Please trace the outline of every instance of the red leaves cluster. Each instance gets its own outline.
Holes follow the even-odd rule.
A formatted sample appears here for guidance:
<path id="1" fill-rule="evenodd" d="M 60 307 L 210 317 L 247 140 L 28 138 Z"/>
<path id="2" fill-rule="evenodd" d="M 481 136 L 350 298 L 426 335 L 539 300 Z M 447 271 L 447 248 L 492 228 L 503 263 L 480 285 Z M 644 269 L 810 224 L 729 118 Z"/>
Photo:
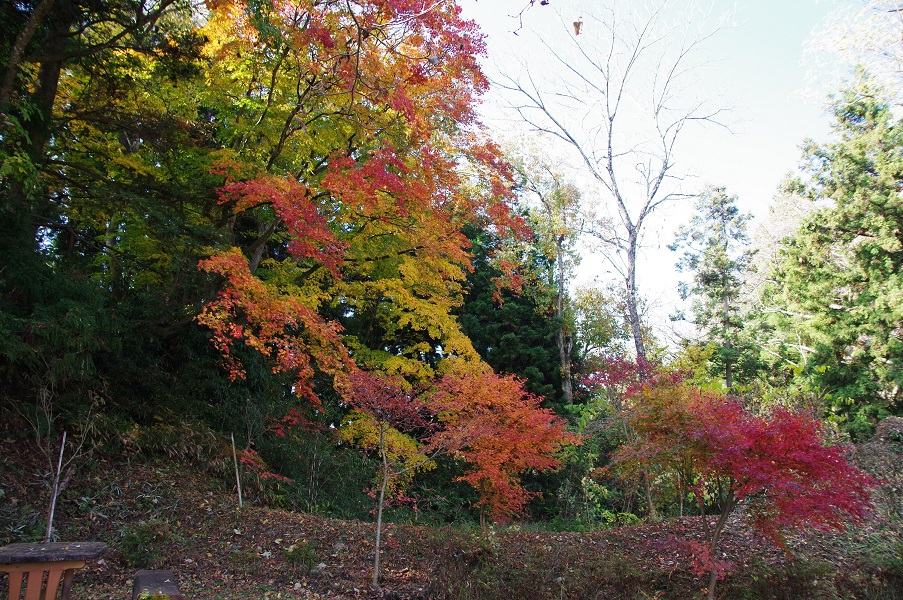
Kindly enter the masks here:
<path id="1" fill-rule="evenodd" d="M 870 490 L 875 484 L 873 479 L 853 466 L 847 459 L 848 448 L 824 445 L 821 424 L 812 417 L 780 407 L 765 415 L 754 414 L 735 400 L 718 393 L 704 391 L 684 385 L 646 387 L 630 410 L 629 421 L 638 437 L 636 441 L 621 448 L 614 458 L 616 465 L 627 469 L 636 468 L 667 473 L 680 470 L 698 499 L 719 489 L 722 510 L 729 510 L 743 502 L 755 528 L 779 542 L 782 529 L 806 525 L 818 528 L 842 528 L 847 520 L 862 520 L 870 509 Z"/>
<path id="2" fill-rule="evenodd" d="M 876 483 L 874 479 L 854 467 L 847 458 L 851 449 L 840 446 L 824 446 L 820 422 L 806 415 L 792 412 L 782 407 L 763 417 L 745 417 L 736 403 L 731 403 L 740 434 L 738 441 L 746 447 L 745 454 L 753 460 L 732 460 L 733 452 L 725 448 L 728 442 L 722 441 L 722 459 L 712 464 L 729 472 L 738 483 L 737 498 L 750 498 L 756 527 L 777 540 L 780 528 L 807 525 L 822 529 L 842 529 L 848 519 L 859 522 L 867 516 L 871 507 L 870 492 Z"/>
<path id="3" fill-rule="evenodd" d="M 269 467 L 253 448 L 248 448 L 237 452 L 239 463 L 250 472 L 265 480 L 270 480 L 286 482 L 291 481 L 291 479 L 271 471 Z"/>
<path id="4" fill-rule="evenodd" d="M 284 416 L 273 424 L 272 429 L 273 433 L 281 437 L 285 437 L 290 432 L 305 432 L 309 434 L 328 434 L 332 432 L 330 428 L 319 421 L 313 420 L 303 413 L 300 407 L 291 407 Z"/>
<path id="5" fill-rule="evenodd" d="M 684 566 L 689 573 L 700 576 L 713 571 L 720 575 L 727 572 L 731 566 L 728 561 L 718 558 L 717 553 L 713 552 L 709 544 L 673 535 L 668 535 L 660 542 L 664 552 L 682 557 L 685 562 Z"/>
<path id="6" fill-rule="evenodd" d="M 330 164 L 330 170 L 321 185 L 364 216 L 376 216 L 388 214 L 405 217 L 409 214 L 405 205 L 408 201 L 421 203 L 428 202 L 428 191 L 402 162 L 392 147 L 373 153 L 363 164 L 350 157 L 334 157 Z M 386 198 L 392 200 L 387 211 Z"/>
<path id="7" fill-rule="evenodd" d="M 313 202 L 308 188 L 295 180 L 283 177 L 263 176 L 252 180 L 229 183 L 218 190 L 221 203 L 232 203 L 236 212 L 246 211 L 264 205 L 272 206 L 277 216 L 287 228 L 290 235 L 288 246 L 289 253 L 297 259 L 310 258 L 327 268 L 334 276 L 338 276 L 344 253 L 344 246 L 340 244 Z"/>
<path id="8" fill-rule="evenodd" d="M 420 397 L 410 389 L 410 385 L 400 376 L 391 376 L 375 372 L 356 370 L 348 374 L 349 402 L 354 408 L 370 414 L 379 422 L 384 422 L 401 432 L 422 434 L 434 428 L 435 422 L 431 419 L 432 413 Z"/>

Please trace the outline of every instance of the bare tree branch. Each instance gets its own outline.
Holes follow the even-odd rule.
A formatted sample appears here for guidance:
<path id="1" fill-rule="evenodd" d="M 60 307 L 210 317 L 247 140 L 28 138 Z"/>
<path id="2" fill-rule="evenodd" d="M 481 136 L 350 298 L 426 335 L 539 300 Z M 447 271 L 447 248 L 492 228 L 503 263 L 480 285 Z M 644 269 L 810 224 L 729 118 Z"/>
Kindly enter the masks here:
<path id="1" fill-rule="evenodd" d="M 716 123 L 724 108 L 708 108 L 707 103 L 684 97 L 697 66 L 692 62 L 697 50 L 719 30 L 718 26 L 693 37 L 683 24 L 667 24 L 672 6 L 664 0 L 643 15 L 619 2 L 588 17 L 579 37 L 568 34 L 570 45 L 563 49 L 541 35 L 538 41 L 557 71 L 557 81 L 540 83 L 530 66 L 522 62 L 522 75 L 502 74 L 495 84 L 512 98 L 510 106 L 531 129 L 553 136 L 569 145 L 604 192 L 597 202 L 610 204 L 617 215 L 616 227 L 590 229 L 589 233 L 606 247 L 604 255 L 625 280 L 628 311 L 638 358 L 646 358 L 638 305 L 636 262 L 646 220 L 663 205 L 695 196 L 682 189 L 683 179 L 674 172 L 677 146 L 689 124 Z M 561 26 L 570 32 L 568 23 L 561 17 Z"/>

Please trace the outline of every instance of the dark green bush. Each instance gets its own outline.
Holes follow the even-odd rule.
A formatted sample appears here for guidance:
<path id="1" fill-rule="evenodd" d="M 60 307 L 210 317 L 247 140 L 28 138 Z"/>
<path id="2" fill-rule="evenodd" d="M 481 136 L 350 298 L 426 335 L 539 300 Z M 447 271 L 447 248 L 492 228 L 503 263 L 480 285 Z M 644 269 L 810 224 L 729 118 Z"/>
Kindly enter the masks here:
<path id="1" fill-rule="evenodd" d="M 124 527 L 121 532 L 121 537 L 116 547 L 126 565 L 133 568 L 150 568 L 160 566 L 158 563 L 162 550 L 174 540 L 174 533 L 172 527 L 167 521 L 160 519 L 155 519 L 147 521 L 142 521 L 134 525 Z"/>

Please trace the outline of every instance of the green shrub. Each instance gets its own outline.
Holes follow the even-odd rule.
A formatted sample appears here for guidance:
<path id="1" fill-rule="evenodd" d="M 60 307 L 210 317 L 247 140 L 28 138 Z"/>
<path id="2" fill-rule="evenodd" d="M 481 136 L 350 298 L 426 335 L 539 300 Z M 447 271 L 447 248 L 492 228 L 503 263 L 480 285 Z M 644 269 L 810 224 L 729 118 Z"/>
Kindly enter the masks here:
<path id="1" fill-rule="evenodd" d="M 147 568 L 156 566 L 163 548 L 173 541 L 173 534 L 172 529 L 168 522 L 160 519 L 155 519 L 148 521 L 142 521 L 134 525 L 124 527 L 121 533 L 121 538 L 118 545 L 118 549 L 126 565 L 133 568 Z"/>
<path id="2" fill-rule="evenodd" d="M 318 563 L 318 557 L 315 544 L 304 540 L 295 544 L 285 550 L 284 557 L 287 563 L 293 567 L 308 571 L 312 569 Z"/>

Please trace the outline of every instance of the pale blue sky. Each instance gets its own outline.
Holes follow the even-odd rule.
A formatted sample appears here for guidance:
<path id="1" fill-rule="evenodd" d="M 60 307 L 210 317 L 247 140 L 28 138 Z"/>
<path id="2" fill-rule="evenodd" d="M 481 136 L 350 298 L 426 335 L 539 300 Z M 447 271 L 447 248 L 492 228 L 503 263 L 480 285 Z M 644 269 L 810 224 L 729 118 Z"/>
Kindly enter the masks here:
<path id="1" fill-rule="evenodd" d="M 831 11 L 853 4 L 856 0 L 715 0 L 709 3 L 714 18 L 725 15 L 728 24 L 705 43 L 700 95 L 717 98 L 720 106 L 730 107 L 730 131 L 710 127 L 686 133 L 676 159 L 685 170 L 696 176 L 699 190 L 704 184 L 725 185 L 730 193 L 738 195 L 741 208 L 754 213 L 758 220 L 766 216 L 782 179 L 797 166 L 800 156 L 799 148 L 806 137 L 824 141 L 830 132 L 830 120 L 825 109 L 826 97 L 838 83 L 808 71 L 803 64 L 805 42 Z M 526 6 L 528 0 L 459 0 L 465 16 L 478 22 L 488 37 L 489 59 L 485 68 L 492 73 L 498 65 L 510 73 L 518 58 L 529 54 L 537 43 L 531 29 L 552 45 L 568 34 L 557 13 L 568 23 L 580 16 L 579 0 L 550 0 L 549 6 L 540 6 L 539 1 L 522 15 L 524 28 L 517 36 L 518 21 L 513 16 Z M 642 289 L 657 307 L 653 320 L 660 330 L 668 328 L 666 316 L 677 302 L 676 286 L 680 276 L 674 272 L 675 255 L 664 248 L 673 240 L 673 229 L 690 218 L 688 207 L 666 211 L 648 224 L 645 250 L 637 273 Z M 584 282 L 604 276 L 607 268 L 599 256 L 585 255 L 579 279 Z M 499 125 L 492 117 L 496 110 L 491 92 L 487 100 L 487 122 Z M 672 2 L 680 8 L 686 3 Z"/>
<path id="2" fill-rule="evenodd" d="M 707 63 L 701 70 L 710 89 L 703 95 L 722 97 L 724 106 L 730 107 L 731 132 L 710 128 L 687 135 L 684 162 L 692 160 L 694 172 L 705 182 L 727 186 L 748 209 L 763 215 L 783 175 L 795 168 L 799 155 L 799 146 L 806 137 L 824 138 L 829 130 L 829 120 L 824 109 L 824 99 L 831 89 L 814 87 L 802 64 L 804 42 L 830 11 L 842 3 L 823 0 L 749 0 L 733 2 L 723 0 L 714 2 L 715 10 L 728 14 L 730 24 L 705 43 Z M 556 11 L 561 11 L 565 19 L 577 18 L 578 9 L 569 8 L 575 3 L 564 0 L 550 0 L 549 7 L 536 4 L 524 13 L 524 29 L 517 36 L 513 33 L 519 24 L 514 16 L 527 4 L 526 0 L 461 0 L 464 15 L 476 21 L 488 36 L 489 59 L 486 70 L 491 72 L 496 60 L 506 68 L 511 64 L 509 53 L 521 54 L 530 42 L 529 28 L 539 32 L 548 40 L 562 34 Z"/>

